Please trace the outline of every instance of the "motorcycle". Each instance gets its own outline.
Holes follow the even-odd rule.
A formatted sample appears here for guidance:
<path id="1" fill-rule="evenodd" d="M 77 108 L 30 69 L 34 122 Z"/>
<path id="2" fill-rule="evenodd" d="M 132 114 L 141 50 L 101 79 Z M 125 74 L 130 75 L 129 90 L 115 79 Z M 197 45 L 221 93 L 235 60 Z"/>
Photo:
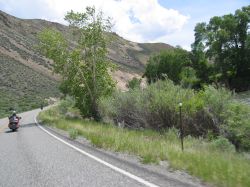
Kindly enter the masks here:
<path id="1" fill-rule="evenodd" d="M 20 124 L 19 126 L 19 122 L 21 118 L 22 117 L 15 116 L 13 116 L 9 118 L 9 122 L 8 127 L 13 131 L 15 131 L 19 128 Z"/>

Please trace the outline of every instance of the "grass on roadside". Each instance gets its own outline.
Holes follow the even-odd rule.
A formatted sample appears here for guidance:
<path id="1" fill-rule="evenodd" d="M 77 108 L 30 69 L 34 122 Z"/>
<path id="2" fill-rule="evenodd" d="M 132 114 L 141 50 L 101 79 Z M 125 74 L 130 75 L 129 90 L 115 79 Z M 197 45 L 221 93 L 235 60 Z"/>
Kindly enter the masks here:
<path id="1" fill-rule="evenodd" d="M 244 91 L 246 92 L 241 92 L 236 95 L 236 99 L 246 99 L 250 98 L 250 91 Z"/>
<path id="2" fill-rule="evenodd" d="M 160 133 L 149 130 L 138 131 L 118 128 L 112 125 L 102 124 L 91 121 L 86 121 L 74 119 L 67 119 L 61 116 L 56 107 L 43 112 L 39 115 L 39 119 L 44 123 L 51 126 L 68 131 L 74 130 L 79 136 L 83 136 L 92 142 L 95 146 L 115 151 L 138 155 L 143 163 L 157 163 L 161 160 L 168 160 L 171 166 L 176 169 L 180 169 L 188 171 L 192 175 L 201 178 L 203 181 L 220 186 L 238 186 L 236 187 L 250 186 L 250 160 L 244 157 L 242 154 L 236 153 L 231 149 L 221 151 L 216 144 L 201 139 L 197 139 L 190 137 L 185 138 L 185 148 L 184 152 L 181 151 L 179 141 L 176 130 L 174 129 L 164 133 Z"/>
<path id="3" fill-rule="evenodd" d="M 74 128 L 70 128 L 72 129 L 68 129 L 69 135 L 70 138 L 74 140 L 75 139 L 77 138 L 78 134 L 78 130 Z"/>

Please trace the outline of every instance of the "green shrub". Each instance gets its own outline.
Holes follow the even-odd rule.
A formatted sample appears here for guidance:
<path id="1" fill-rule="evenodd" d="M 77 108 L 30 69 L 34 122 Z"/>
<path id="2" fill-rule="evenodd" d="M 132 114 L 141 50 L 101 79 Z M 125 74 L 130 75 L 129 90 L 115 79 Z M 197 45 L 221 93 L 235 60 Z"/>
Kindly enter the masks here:
<path id="1" fill-rule="evenodd" d="M 207 124 L 205 132 L 202 128 L 202 121 L 207 118 L 210 118 L 203 109 L 204 103 L 201 97 L 191 89 L 184 89 L 179 86 L 174 85 L 172 81 L 166 80 L 152 84 L 142 91 L 138 89 L 134 89 L 127 92 L 115 92 L 111 98 L 103 98 L 99 104 L 99 109 L 102 117 L 111 121 L 113 120 L 116 124 L 122 123 L 126 126 L 134 128 L 150 128 L 160 130 L 174 127 L 179 128 L 179 112 L 178 103 L 183 101 L 183 118 L 186 134 L 192 134 L 198 136 L 203 135 L 212 126 Z M 212 121 L 211 119 L 206 121 Z"/>
<path id="2" fill-rule="evenodd" d="M 238 150 L 240 149 L 249 150 L 250 150 L 250 106 L 246 104 L 238 102 L 237 103 L 236 101 L 229 104 L 226 109 L 223 113 L 224 123 L 222 127 L 225 138 L 226 137 L 235 145 Z"/>
<path id="3" fill-rule="evenodd" d="M 182 116 L 185 135 L 199 136 L 208 137 L 212 140 L 219 136 L 222 136 L 226 138 L 235 145 L 237 150 L 241 149 L 250 150 L 250 111 L 249 106 L 234 101 L 231 92 L 223 88 L 216 89 L 212 86 L 206 86 L 203 90 L 196 92 L 191 89 L 185 89 L 178 85 L 174 85 L 172 81 L 168 80 L 163 80 L 150 85 L 143 90 L 137 89 L 130 90 L 127 92 L 115 92 L 112 97 L 102 98 L 99 104 L 99 109 L 103 119 L 107 122 L 112 122 L 116 124 L 135 129 L 146 128 L 160 130 L 168 129 L 173 127 L 179 129 L 179 110 L 178 103 L 183 102 L 182 111 Z"/>
<path id="4" fill-rule="evenodd" d="M 191 59 L 190 61 L 189 53 L 183 49 L 173 48 L 174 49 L 169 49 L 165 51 L 163 51 L 158 54 L 151 56 L 147 63 L 144 75 L 147 79 L 148 82 L 151 83 L 155 82 L 160 79 L 160 80 L 164 80 L 167 77 L 176 83 L 180 83 L 181 79 L 184 75 L 181 75 L 182 71 L 183 70 L 191 64 Z"/>
<path id="5" fill-rule="evenodd" d="M 232 96 L 231 92 L 224 88 L 221 88 L 217 89 L 214 87 L 210 85 L 211 86 L 205 86 L 203 90 L 199 92 L 200 96 L 204 102 L 206 108 L 209 112 L 213 114 L 214 118 L 215 116 L 218 118 L 213 120 L 221 120 L 222 114 L 225 109 L 226 106 L 231 102 L 232 102 Z"/>
<path id="6" fill-rule="evenodd" d="M 142 79 L 139 79 L 135 77 L 133 79 L 128 82 L 127 87 L 130 89 L 140 88 L 140 86 Z"/>
<path id="7" fill-rule="evenodd" d="M 60 113 L 62 114 L 66 114 L 70 108 L 72 108 L 74 106 L 75 102 L 73 98 L 69 96 L 66 97 L 66 98 L 59 103 L 58 108 Z"/>
<path id="8" fill-rule="evenodd" d="M 233 152 L 235 151 L 235 147 L 229 142 L 229 140 L 224 137 L 218 137 L 218 138 L 212 141 L 211 143 L 212 147 L 216 148 L 215 149 L 227 152 Z"/>
<path id="9" fill-rule="evenodd" d="M 70 138 L 73 139 L 73 140 L 77 138 L 78 134 L 78 130 L 73 128 L 71 128 L 68 130 Z"/>

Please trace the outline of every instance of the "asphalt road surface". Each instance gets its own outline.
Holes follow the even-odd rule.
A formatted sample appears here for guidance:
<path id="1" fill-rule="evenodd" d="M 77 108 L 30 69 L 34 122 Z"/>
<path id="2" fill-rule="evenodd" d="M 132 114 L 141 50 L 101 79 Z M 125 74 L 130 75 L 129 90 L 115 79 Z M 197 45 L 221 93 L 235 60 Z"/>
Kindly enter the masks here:
<path id="1" fill-rule="evenodd" d="M 17 186 L 65 186 L 102 186 L 100 187 L 136 186 L 202 186 L 200 183 L 191 179 L 183 179 L 187 176 L 172 176 L 171 172 L 164 174 L 152 171 L 146 168 L 139 166 L 128 161 L 117 158 L 114 155 L 106 153 L 89 146 L 84 146 L 69 140 L 50 130 L 48 131 L 54 135 L 49 134 L 39 127 L 35 122 L 35 118 L 40 110 L 34 110 L 21 114 L 21 125 L 17 132 L 11 132 L 7 127 L 7 119 L 0 119 L 0 187 Z M 91 155 L 85 155 L 86 152 Z"/>

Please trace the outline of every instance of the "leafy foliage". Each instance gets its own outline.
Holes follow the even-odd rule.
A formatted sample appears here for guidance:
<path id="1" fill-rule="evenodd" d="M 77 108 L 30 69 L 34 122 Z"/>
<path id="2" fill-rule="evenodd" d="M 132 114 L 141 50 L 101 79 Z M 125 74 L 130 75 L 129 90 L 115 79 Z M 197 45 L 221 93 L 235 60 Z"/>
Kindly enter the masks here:
<path id="1" fill-rule="evenodd" d="M 149 83 L 155 82 L 160 79 L 165 79 L 166 77 L 170 79 L 175 83 L 180 83 L 183 75 L 181 75 L 183 68 L 191 65 L 191 60 L 190 60 L 188 52 L 182 49 L 178 48 L 174 49 L 172 49 L 167 51 L 163 51 L 160 53 L 151 57 L 150 58 L 146 67 L 146 69 L 144 75 L 147 79 Z M 195 73 L 191 76 L 195 76 Z"/>
<path id="2" fill-rule="evenodd" d="M 55 63 L 54 70 L 62 75 L 63 81 L 60 88 L 64 93 L 69 94 L 75 97 L 77 107 L 81 109 L 82 115 L 89 117 L 94 117 L 97 121 L 99 118 L 97 107 L 97 102 L 100 97 L 108 95 L 111 93 L 115 85 L 108 71 L 109 69 L 113 67 L 107 59 L 107 43 L 109 39 L 105 33 L 110 31 L 111 25 L 109 19 L 104 19 L 101 11 L 97 13 L 94 7 L 87 7 L 85 13 L 76 13 L 72 11 L 67 13 L 65 20 L 69 22 L 70 26 L 73 30 L 74 37 L 77 37 L 78 43 L 76 47 L 72 49 L 68 46 L 66 40 L 60 32 L 53 30 L 46 30 L 39 34 L 39 38 L 41 42 L 40 47 L 42 52 L 49 58 L 53 59 Z"/>
<path id="3" fill-rule="evenodd" d="M 249 43 L 250 39 L 249 29 L 250 17 L 250 5 L 239 10 L 236 10 L 235 14 L 230 14 L 219 17 L 217 16 L 211 18 L 208 24 L 204 23 L 198 23 L 195 28 L 195 40 L 192 46 L 193 58 L 193 62 L 198 73 L 198 77 L 205 83 L 213 82 L 217 83 L 221 83 L 231 89 L 235 89 L 239 91 L 249 89 L 250 87 L 250 47 Z"/>
<path id="4" fill-rule="evenodd" d="M 235 151 L 235 147 L 229 142 L 229 140 L 224 137 L 218 137 L 218 138 L 213 140 L 211 143 L 211 147 L 215 147 L 215 149 L 216 149 L 227 152 L 233 152 Z"/>
<path id="5" fill-rule="evenodd" d="M 250 107 L 247 105 L 242 103 L 234 102 L 233 102 L 228 105 L 226 109 L 223 113 L 223 118 L 225 119 L 223 124 L 224 124 L 222 128 L 225 132 L 225 136 L 231 141 L 232 141 L 238 150 L 241 149 L 250 150 Z"/>
<path id="6" fill-rule="evenodd" d="M 140 88 L 140 86 L 142 79 L 139 79 L 135 77 L 133 79 L 128 82 L 127 87 L 130 89 Z"/>
<path id="7" fill-rule="evenodd" d="M 114 94 L 112 99 L 103 99 L 99 105 L 102 116 L 106 115 L 110 118 L 117 122 L 124 123 L 126 126 L 134 128 L 146 128 L 161 129 L 174 127 L 178 127 L 178 111 L 179 113 L 178 103 L 181 101 L 185 101 L 185 105 L 183 107 L 183 112 L 185 116 L 189 117 L 195 114 L 204 104 L 199 100 L 191 89 L 184 89 L 179 86 L 175 86 L 171 80 L 167 80 L 165 81 L 159 81 L 151 85 L 142 91 L 138 89 L 131 90 L 128 92 L 123 93 L 119 92 Z M 188 129 L 192 130 L 198 133 L 203 133 L 198 131 L 198 129 L 191 123 L 193 122 L 186 120 Z"/>
<path id="8" fill-rule="evenodd" d="M 190 88 L 198 83 L 199 80 L 196 75 L 196 70 L 194 68 L 190 67 L 183 67 L 181 73 L 180 72 L 181 85 L 183 85 L 183 87 L 188 87 Z"/>

